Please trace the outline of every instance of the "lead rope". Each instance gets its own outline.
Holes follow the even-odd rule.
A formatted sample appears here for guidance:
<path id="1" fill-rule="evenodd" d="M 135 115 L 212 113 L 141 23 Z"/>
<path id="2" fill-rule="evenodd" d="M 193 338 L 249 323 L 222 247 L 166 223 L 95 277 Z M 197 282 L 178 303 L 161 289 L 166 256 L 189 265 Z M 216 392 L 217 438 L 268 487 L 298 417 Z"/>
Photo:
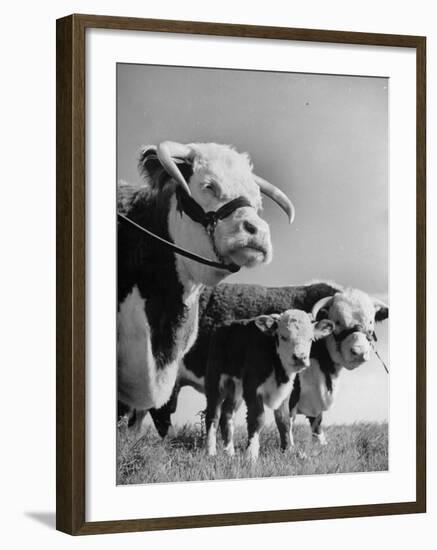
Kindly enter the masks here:
<path id="1" fill-rule="evenodd" d="M 163 246 L 178 254 L 205 265 L 216 268 L 227 270 L 235 274 L 240 269 L 239 266 L 232 264 L 228 265 L 223 263 L 216 262 L 188 251 L 163 238 L 148 230 L 122 214 L 117 213 L 118 218 L 123 220 L 140 230 L 159 242 Z"/>
<path id="2" fill-rule="evenodd" d="M 369 339 L 373 350 L 375 354 L 383 366 L 387 374 L 389 374 L 389 372 L 388 368 L 386 364 L 378 352 L 377 348 L 376 347 L 377 337 L 375 331 L 373 331 L 372 338 L 373 339 Z"/>
<path id="3" fill-rule="evenodd" d="M 389 374 L 389 372 L 388 368 L 386 364 L 378 352 L 378 351 L 374 342 L 371 342 L 371 345 L 374 352 L 377 357 L 383 366 L 387 374 Z"/>

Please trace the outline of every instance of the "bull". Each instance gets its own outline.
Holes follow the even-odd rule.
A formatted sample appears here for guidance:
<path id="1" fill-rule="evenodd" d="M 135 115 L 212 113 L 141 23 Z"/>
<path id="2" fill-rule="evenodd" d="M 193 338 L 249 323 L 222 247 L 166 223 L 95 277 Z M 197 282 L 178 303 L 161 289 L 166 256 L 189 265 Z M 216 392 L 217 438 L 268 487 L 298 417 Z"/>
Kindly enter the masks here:
<path id="1" fill-rule="evenodd" d="M 276 187 L 254 174 L 248 155 L 239 153 L 231 147 L 217 144 L 182 144 L 164 141 L 161 145 L 145 147 L 140 156 L 139 169 L 145 180 L 142 185 L 120 185 L 118 191 L 118 210 L 119 214 L 118 243 L 117 377 L 120 412 L 133 408 L 142 411 L 162 407 L 169 400 L 177 378 L 179 364 L 196 339 L 197 332 L 199 295 L 204 285 L 216 285 L 231 272 L 243 267 L 253 267 L 271 260 L 272 248 L 268 224 L 259 216 L 262 193 L 275 200 L 291 219 L 293 215 L 293 206 L 287 197 Z M 176 247 L 187 250 L 195 248 L 195 252 L 213 259 L 205 264 L 176 253 Z"/>

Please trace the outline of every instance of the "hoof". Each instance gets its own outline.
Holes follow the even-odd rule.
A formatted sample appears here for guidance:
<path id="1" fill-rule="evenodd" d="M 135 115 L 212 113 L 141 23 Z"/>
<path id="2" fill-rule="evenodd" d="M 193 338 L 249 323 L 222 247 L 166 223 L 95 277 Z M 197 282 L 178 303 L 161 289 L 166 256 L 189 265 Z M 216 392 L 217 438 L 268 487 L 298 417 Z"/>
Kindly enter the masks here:
<path id="1" fill-rule="evenodd" d="M 322 446 L 326 446 L 328 443 L 328 442 L 324 433 L 320 433 L 322 434 L 313 434 L 313 441 L 317 443 Z"/>
<path id="2" fill-rule="evenodd" d="M 224 452 L 227 456 L 231 457 L 235 456 L 235 450 L 233 446 L 231 447 L 226 447 L 224 448 Z"/>
<path id="3" fill-rule="evenodd" d="M 294 443 L 291 443 L 285 446 L 281 446 L 281 451 L 284 453 L 288 453 L 292 452 L 295 448 L 295 447 Z"/>
<path id="4" fill-rule="evenodd" d="M 213 457 L 217 455 L 217 450 L 215 446 L 211 446 L 206 449 L 206 455 L 210 457 Z"/>
<path id="5" fill-rule="evenodd" d="M 249 450 L 245 452 L 245 460 L 252 465 L 256 463 L 258 459 L 258 453 L 253 452 Z"/>
<path id="6" fill-rule="evenodd" d="M 308 457 L 307 453 L 299 449 L 296 453 L 298 459 L 300 460 L 304 460 L 308 459 Z"/>
<path id="7" fill-rule="evenodd" d="M 167 432 L 166 437 L 166 439 L 175 439 L 177 435 L 176 432 L 175 428 L 172 426 L 171 425 Z"/>

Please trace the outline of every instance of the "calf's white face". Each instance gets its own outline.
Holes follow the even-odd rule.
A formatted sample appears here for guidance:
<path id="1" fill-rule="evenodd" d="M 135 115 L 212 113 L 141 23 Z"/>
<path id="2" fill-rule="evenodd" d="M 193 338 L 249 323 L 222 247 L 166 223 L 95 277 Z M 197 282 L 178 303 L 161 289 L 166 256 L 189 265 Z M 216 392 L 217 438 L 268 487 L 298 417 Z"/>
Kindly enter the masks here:
<path id="1" fill-rule="evenodd" d="M 310 357 L 311 345 L 313 341 L 327 336 L 332 333 L 334 326 L 333 322 L 325 319 L 318 322 L 312 322 L 310 316 L 304 311 L 291 309 L 279 314 L 266 315 L 260 316 L 255 319 L 255 323 L 258 328 L 264 332 L 275 335 L 277 353 L 285 369 L 291 373 L 297 373 L 310 366 Z"/>

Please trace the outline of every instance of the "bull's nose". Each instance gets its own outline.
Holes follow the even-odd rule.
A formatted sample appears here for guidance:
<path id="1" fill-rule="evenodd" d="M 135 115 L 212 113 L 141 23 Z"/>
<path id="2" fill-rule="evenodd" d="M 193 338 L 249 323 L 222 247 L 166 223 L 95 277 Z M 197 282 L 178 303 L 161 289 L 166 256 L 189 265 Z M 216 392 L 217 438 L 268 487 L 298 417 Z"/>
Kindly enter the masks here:
<path id="1" fill-rule="evenodd" d="M 244 220 L 243 225 L 243 229 L 248 233 L 251 235 L 255 235 L 258 231 L 257 227 L 251 222 L 247 220 Z"/>
<path id="2" fill-rule="evenodd" d="M 365 351 L 364 351 L 360 348 L 351 348 L 351 353 L 355 360 L 366 360 L 367 355 Z"/>
<path id="3" fill-rule="evenodd" d="M 297 365 L 306 367 L 309 366 L 309 357 L 305 354 L 293 354 L 292 358 L 293 358 L 294 363 Z"/>

